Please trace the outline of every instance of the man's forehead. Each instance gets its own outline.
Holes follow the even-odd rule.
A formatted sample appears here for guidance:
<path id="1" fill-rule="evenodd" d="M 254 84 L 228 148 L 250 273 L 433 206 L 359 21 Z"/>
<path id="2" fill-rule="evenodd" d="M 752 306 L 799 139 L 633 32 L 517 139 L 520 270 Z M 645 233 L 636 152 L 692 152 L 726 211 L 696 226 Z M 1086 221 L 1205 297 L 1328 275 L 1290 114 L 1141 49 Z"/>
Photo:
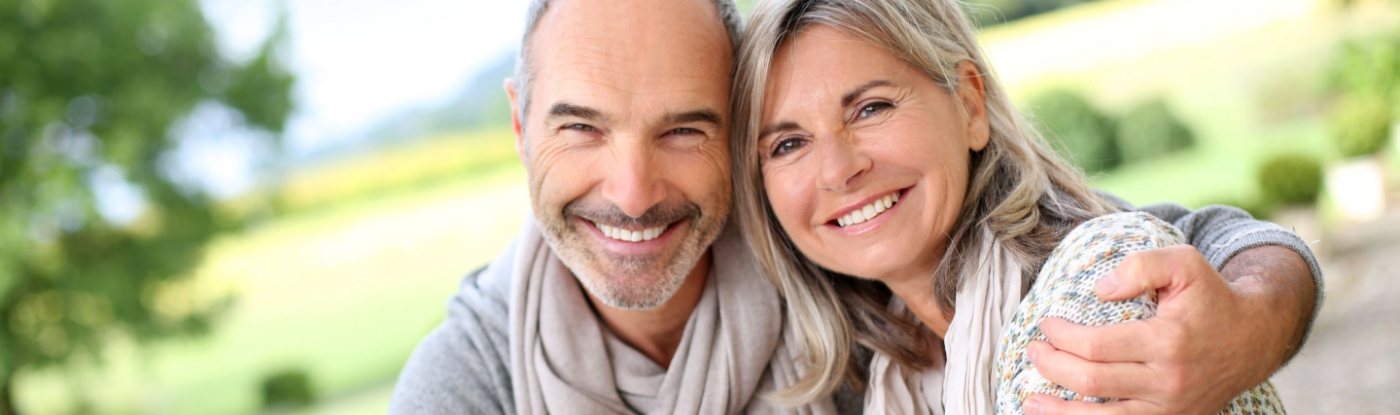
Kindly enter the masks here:
<path id="1" fill-rule="evenodd" d="M 687 76 L 691 72 L 722 65 L 726 71 L 732 58 L 732 45 L 713 5 L 707 0 L 575 0 L 559 2 L 548 9 L 530 39 L 532 60 L 547 70 L 571 70 L 582 65 L 602 67 L 629 76 L 644 74 Z M 663 73 L 657 71 L 670 69 Z"/>
<path id="2" fill-rule="evenodd" d="M 658 113 L 706 108 L 722 111 L 727 104 L 731 55 L 730 43 L 713 7 L 704 1 L 642 1 L 637 6 L 583 0 L 567 2 L 570 7 L 551 8 L 532 40 L 532 110 L 546 110 L 560 101 L 614 111 Z M 599 16 L 614 16 L 610 22 Z"/>

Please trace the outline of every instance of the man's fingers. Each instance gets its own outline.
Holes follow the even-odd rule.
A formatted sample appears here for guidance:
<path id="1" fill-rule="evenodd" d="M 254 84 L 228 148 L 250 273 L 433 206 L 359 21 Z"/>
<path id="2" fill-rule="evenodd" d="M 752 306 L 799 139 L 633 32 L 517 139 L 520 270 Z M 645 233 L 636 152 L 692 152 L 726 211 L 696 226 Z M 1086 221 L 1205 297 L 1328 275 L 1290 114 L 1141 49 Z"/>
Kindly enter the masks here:
<path id="1" fill-rule="evenodd" d="M 1080 325 L 1058 318 L 1046 318 L 1040 324 L 1041 329 L 1055 349 L 1075 355 L 1081 359 L 1104 363 L 1137 363 L 1146 361 L 1154 356 L 1155 348 L 1150 336 L 1154 333 L 1149 320 L 1137 320 L 1097 327 Z"/>
<path id="2" fill-rule="evenodd" d="M 1094 403 L 1079 401 L 1068 401 L 1048 395 L 1031 395 L 1023 404 L 1022 410 L 1028 415 L 1057 415 L 1080 414 L 1103 415 L 1138 414 L 1152 413 L 1160 410 L 1153 405 L 1144 401 L 1128 400 L 1103 403 Z"/>
<path id="3" fill-rule="evenodd" d="M 1032 362 L 1037 370 L 1048 380 L 1082 395 L 1109 398 L 1140 397 L 1149 394 L 1152 390 L 1152 385 L 1148 384 L 1153 378 L 1148 367 L 1137 363 L 1100 363 L 1088 361 L 1068 353 L 1056 349 L 1048 343 L 1036 341 L 1028 345 Z"/>
<path id="4" fill-rule="evenodd" d="M 1132 298 L 1149 290 L 1155 290 L 1167 287 L 1174 283 L 1181 284 L 1176 280 L 1188 276 L 1183 270 L 1197 262 L 1204 263 L 1204 259 L 1196 249 L 1188 244 L 1171 246 L 1128 253 L 1120 264 L 1111 272 L 1096 282 L 1095 291 L 1100 299 L 1106 301 L 1120 301 Z"/>

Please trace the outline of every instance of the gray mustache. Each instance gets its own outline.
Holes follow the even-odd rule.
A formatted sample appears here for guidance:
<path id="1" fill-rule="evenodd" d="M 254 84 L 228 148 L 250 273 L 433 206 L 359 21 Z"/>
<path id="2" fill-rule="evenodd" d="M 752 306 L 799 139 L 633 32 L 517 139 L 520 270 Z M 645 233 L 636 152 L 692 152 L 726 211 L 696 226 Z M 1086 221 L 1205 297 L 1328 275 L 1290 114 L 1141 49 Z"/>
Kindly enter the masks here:
<path id="1" fill-rule="evenodd" d="M 615 205 L 595 206 L 587 206 L 574 202 L 565 206 L 564 211 L 565 216 L 575 216 L 610 226 L 626 228 L 647 228 L 672 223 L 682 219 L 700 217 L 701 209 L 695 203 L 668 203 L 664 202 L 651 207 L 641 217 L 632 217 L 628 215 Z"/>

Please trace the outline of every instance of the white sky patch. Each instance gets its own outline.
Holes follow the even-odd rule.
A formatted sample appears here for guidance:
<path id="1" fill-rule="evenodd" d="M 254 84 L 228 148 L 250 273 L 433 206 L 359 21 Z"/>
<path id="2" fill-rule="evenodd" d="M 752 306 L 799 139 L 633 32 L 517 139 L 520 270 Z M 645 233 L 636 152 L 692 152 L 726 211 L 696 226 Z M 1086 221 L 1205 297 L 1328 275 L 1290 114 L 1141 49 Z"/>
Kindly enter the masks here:
<path id="1" fill-rule="evenodd" d="M 389 116 L 410 108 L 434 105 L 450 98 L 478 71 L 513 48 L 520 40 L 527 4 L 523 1 L 421 0 L 292 0 L 281 2 L 270 0 L 203 0 L 204 11 L 218 33 L 220 45 L 231 58 L 248 58 L 274 27 L 277 9 L 283 6 L 289 14 L 288 64 L 298 76 L 294 94 L 297 107 L 285 133 L 287 148 L 292 155 L 305 154 L 359 134 Z"/>
<path id="2" fill-rule="evenodd" d="M 140 188 L 130 183 L 119 168 L 108 165 L 97 169 L 88 179 L 93 190 L 97 209 L 100 215 L 111 224 L 126 225 L 139 218 L 144 212 L 147 206 L 147 202 Z"/>

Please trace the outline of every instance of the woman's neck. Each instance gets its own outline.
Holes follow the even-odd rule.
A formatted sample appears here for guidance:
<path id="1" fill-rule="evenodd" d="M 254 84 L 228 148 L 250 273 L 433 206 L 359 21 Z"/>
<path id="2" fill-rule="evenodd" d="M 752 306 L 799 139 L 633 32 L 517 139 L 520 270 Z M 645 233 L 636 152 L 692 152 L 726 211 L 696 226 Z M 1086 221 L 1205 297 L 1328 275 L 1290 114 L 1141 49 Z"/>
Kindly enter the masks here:
<path id="1" fill-rule="evenodd" d="M 938 302 L 933 282 L 934 270 L 919 270 L 881 279 L 895 296 L 899 298 L 919 320 L 941 338 L 946 335 L 952 316 L 944 314 Z"/>

